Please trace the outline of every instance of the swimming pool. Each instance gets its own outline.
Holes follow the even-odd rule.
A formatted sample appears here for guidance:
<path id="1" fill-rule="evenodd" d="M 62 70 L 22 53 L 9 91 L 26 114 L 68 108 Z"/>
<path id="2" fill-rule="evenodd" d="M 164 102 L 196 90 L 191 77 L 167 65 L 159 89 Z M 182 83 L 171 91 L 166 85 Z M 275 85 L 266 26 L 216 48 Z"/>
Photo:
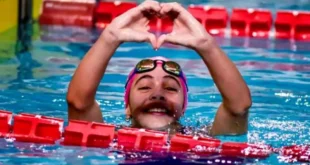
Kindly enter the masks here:
<path id="1" fill-rule="evenodd" d="M 248 135 L 239 136 L 225 136 L 217 137 L 224 141 L 232 141 L 270 144 L 274 147 L 288 146 L 294 144 L 310 144 L 310 111 L 309 107 L 310 93 L 309 81 L 310 77 L 310 52 L 309 43 L 303 42 L 292 43 L 288 41 L 279 41 L 241 38 L 217 38 L 217 41 L 237 66 L 251 90 L 253 104 L 250 110 Z M 17 52 L 13 49 L 3 53 L 10 54 L 12 58 L 0 57 L 0 108 L 17 113 L 23 112 L 63 118 L 67 124 L 67 108 L 65 98 L 68 84 L 80 60 L 91 46 L 98 33 L 94 31 L 83 31 L 79 35 L 71 33 L 73 29 L 60 33 L 46 27 L 41 29 L 41 37 L 29 41 L 29 50 Z M 97 99 L 100 103 L 105 122 L 116 124 L 128 124 L 125 120 L 123 97 L 124 83 L 129 69 L 141 58 L 161 55 L 179 62 L 183 67 L 188 76 L 189 86 L 189 104 L 185 116 L 182 120 L 183 125 L 196 126 L 207 125 L 212 122 L 216 109 L 222 100 L 211 78 L 207 69 L 196 53 L 187 49 L 166 47 L 154 52 L 148 44 L 127 43 L 121 46 L 111 60 L 97 92 Z M 0 139 L 0 162 L 4 164 L 67 164 L 115 164 L 122 163 L 124 159 L 124 153 L 104 149 L 61 146 L 62 145 L 42 145 L 30 143 L 13 142 L 9 140 Z M 194 154 L 181 157 L 168 157 L 164 155 L 152 155 L 148 153 L 129 153 L 130 158 L 139 158 L 141 163 L 158 160 L 174 163 L 186 162 L 198 158 Z M 266 160 L 250 160 L 261 164 L 282 164 L 282 160 L 274 154 Z M 55 38 L 70 36 L 72 38 L 84 38 L 83 42 L 78 43 L 73 41 L 58 42 Z M 196 162 L 209 162 L 206 160 L 197 160 Z M 127 165 L 135 162 L 126 162 Z"/>

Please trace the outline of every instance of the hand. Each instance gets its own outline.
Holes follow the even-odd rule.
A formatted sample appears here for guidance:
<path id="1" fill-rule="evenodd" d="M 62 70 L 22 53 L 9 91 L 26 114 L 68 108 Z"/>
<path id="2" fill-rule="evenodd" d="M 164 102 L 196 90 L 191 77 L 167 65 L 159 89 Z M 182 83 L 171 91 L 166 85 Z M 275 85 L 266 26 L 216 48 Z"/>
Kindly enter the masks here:
<path id="1" fill-rule="evenodd" d="M 192 15 L 178 3 L 163 3 L 159 6 L 161 6 L 160 15 L 167 16 L 169 16 L 173 21 L 173 27 L 172 32 L 168 34 L 164 34 L 159 37 L 158 40 L 156 48 L 158 48 L 165 42 L 166 42 L 183 46 L 191 48 L 199 51 L 205 49 L 207 49 L 210 45 L 210 43 L 213 43 L 213 39 L 211 35 L 209 35 L 203 26 Z"/>
<path id="2" fill-rule="evenodd" d="M 103 33 L 104 37 L 103 36 L 104 40 L 118 44 L 125 42 L 150 42 L 154 49 L 156 46 L 156 36 L 148 31 L 149 29 L 148 23 L 152 16 L 159 12 L 161 8 L 159 3 L 155 1 L 151 0 L 147 0 L 138 6 L 129 10 L 121 15 L 115 18 L 106 28 Z"/>

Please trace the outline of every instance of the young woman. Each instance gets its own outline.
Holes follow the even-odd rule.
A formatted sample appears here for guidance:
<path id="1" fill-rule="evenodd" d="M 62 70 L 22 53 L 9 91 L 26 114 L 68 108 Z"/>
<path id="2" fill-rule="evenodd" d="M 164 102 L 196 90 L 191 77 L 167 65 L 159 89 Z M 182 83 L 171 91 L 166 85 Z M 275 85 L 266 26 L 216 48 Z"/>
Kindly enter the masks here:
<path id="1" fill-rule="evenodd" d="M 106 28 L 93 46 L 85 56 L 79 65 L 70 83 L 67 96 L 69 119 L 103 122 L 101 110 L 95 99 L 96 90 L 109 62 L 115 51 L 123 42 L 149 42 L 154 49 L 159 49 L 163 43 L 169 43 L 184 46 L 194 50 L 199 54 L 210 72 L 212 77 L 222 96 L 222 103 L 218 109 L 213 123 L 208 131 L 208 135 L 239 134 L 247 133 L 248 117 L 248 111 L 251 105 L 251 97 L 250 92 L 244 80 L 234 64 L 220 48 L 206 31 L 204 27 L 184 8 L 179 3 L 161 3 L 149 0 L 145 2 L 121 15 L 114 19 Z M 133 69 L 128 77 L 126 84 L 125 102 L 126 104 L 126 117 L 132 121 L 132 127 L 166 131 L 168 128 L 176 132 L 182 132 L 182 127 L 178 122 L 186 109 L 187 101 L 187 83 L 185 75 L 180 67 L 177 63 L 164 58 L 157 57 L 150 59 L 142 59 Z M 172 18 L 174 23 L 172 32 L 158 37 L 148 31 L 148 23 L 151 16 L 163 17 L 168 16 Z"/>

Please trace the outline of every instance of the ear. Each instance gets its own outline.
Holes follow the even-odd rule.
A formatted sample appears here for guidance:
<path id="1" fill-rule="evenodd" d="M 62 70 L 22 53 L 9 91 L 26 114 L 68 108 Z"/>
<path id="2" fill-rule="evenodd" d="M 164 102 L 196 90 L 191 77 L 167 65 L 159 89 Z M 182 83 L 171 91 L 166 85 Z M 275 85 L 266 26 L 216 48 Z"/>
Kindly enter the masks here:
<path id="1" fill-rule="evenodd" d="M 131 113 L 130 106 L 127 106 L 126 110 L 125 108 L 126 119 L 130 119 L 131 117 Z"/>

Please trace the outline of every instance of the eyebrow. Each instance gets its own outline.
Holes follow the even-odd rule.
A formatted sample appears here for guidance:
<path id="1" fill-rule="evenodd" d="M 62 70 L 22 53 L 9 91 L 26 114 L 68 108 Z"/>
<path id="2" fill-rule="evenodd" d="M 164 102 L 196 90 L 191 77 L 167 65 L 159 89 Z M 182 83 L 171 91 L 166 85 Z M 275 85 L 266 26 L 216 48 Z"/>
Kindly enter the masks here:
<path id="1" fill-rule="evenodd" d="M 165 79 L 173 79 L 175 82 L 176 80 L 176 82 L 179 86 L 180 88 L 181 86 L 178 80 L 176 79 L 178 78 L 174 78 L 176 77 L 169 75 L 164 76 Z"/>
<path id="2" fill-rule="evenodd" d="M 149 79 L 153 79 L 153 77 L 151 75 L 147 74 L 142 76 L 135 82 L 134 86 L 136 86 L 139 82 L 140 81 L 143 79 L 147 79 L 145 78 Z M 169 75 L 167 75 L 162 78 L 167 79 L 173 79 L 179 86 L 180 88 L 181 86 L 181 85 L 177 79 L 178 78 L 174 78 L 176 77 Z"/>
<path id="3" fill-rule="evenodd" d="M 147 74 L 148 75 L 144 75 L 139 78 L 135 83 L 135 85 L 137 85 L 139 81 L 146 78 L 150 79 L 154 79 L 153 78 L 152 76 Z"/>

